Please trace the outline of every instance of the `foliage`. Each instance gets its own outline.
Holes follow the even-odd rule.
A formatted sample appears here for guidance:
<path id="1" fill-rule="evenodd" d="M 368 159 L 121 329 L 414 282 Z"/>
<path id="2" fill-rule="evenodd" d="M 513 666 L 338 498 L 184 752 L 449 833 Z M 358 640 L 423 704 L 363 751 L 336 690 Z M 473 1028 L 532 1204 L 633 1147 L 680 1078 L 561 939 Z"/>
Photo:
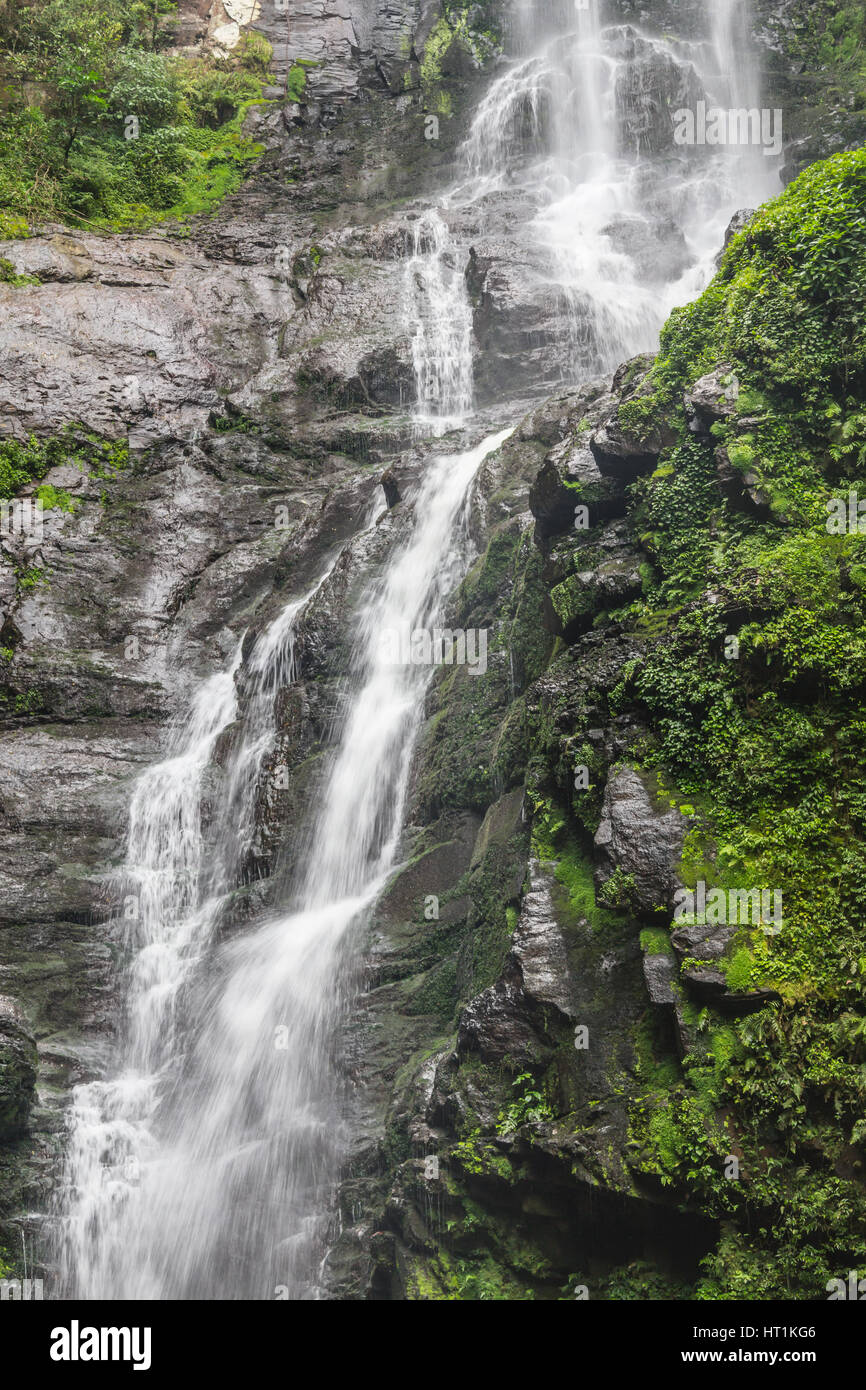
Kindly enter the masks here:
<path id="1" fill-rule="evenodd" d="M 20 235 L 27 223 L 53 219 L 84 226 L 143 227 L 164 216 L 182 217 L 208 210 L 242 182 L 247 165 L 261 151 L 241 133 L 247 106 L 259 100 L 271 49 L 260 35 L 247 35 L 235 60 L 193 61 L 164 53 L 175 5 L 155 0 L 52 0 L 45 6 L 14 7 L 0 18 L 0 70 L 14 77 L 12 98 L 0 119 L 0 235 Z M 45 93 L 36 100 L 25 97 L 24 81 Z"/>
<path id="2" fill-rule="evenodd" d="M 497 1133 L 504 1135 L 511 1134 L 525 1124 L 542 1123 L 553 1118 L 553 1112 L 548 1101 L 542 1092 L 535 1087 L 531 1073 L 522 1073 L 512 1083 L 512 1089 L 523 1088 L 516 1098 L 500 1112 L 497 1124 Z"/>
<path id="3" fill-rule="evenodd" d="M 106 440 L 83 428 L 70 425 L 57 435 L 42 441 L 31 435 L 26 443 L 12 439 L 0 441 L 0 499 L 12 499 L 25 487 L 44 478 L 51 468 L 64 464 L 76 466 L 93 477 L 109 478 L 128 464 L 128 447 L 125 440 Z M 75 509 L 75 503 L 68 493 L 49 484 L 43 484 L 35 490 L 45 510 L 56 508 L 70 512 Z"/>
<path id="4" fill-rule="evenodd" d="M 820 1298 L 826 1280 L 865 1263 L 866 1200 L 863 1192 L 866 1005 L 866 872 L 866 804 L 861 771 L 866 748 L 866 540 L 858 525 L 830 530 L 828 503 L 866 494 L 863 397 L 866 381 L 866 150 L 812 166 L 732 240 L 715 280 L 696 303 L 674 311 L 662 334 L 660 355 L 623 423 L 633 430 L 671 439 L 654 473 L 631 488 L 631 516 L 651 563 L 641 597 L 623 617 L 644 642 L 645 654 L 627 673 L 617 707 L 637 709 L 652 731 L 643 760 L 690 802 L 694 820 L 682 871 L 727 887 L 768 884 L 784 894 L 781 932 L 741 931 L 725 967 L 729 989 L 771 986 L 783 1003 L 727 1025 L 707 1009 L 693 1025 L 694 1047 L 681 1078 L 639 1059 L 644 1095 L 631 1108 L 632 1169 L 728 1223 L 696 1290 L 698 1298 Z M 694 433 L 681 402 L 693 381 L 711 370 L 739 388 L 735 410 L 704 435 Z M 733 486 L 719 487 L 719 460 L 735 471 Z M 726 1156 L 739 1158 L 739 1178 L 725 1177 Z"/>

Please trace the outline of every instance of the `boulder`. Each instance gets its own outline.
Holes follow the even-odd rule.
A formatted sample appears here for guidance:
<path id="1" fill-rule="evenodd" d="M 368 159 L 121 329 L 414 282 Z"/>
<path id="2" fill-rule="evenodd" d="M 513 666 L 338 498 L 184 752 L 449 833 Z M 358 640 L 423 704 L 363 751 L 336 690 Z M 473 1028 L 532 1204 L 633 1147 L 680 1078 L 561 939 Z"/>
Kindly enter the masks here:
<path id="1" fill-rule="evenodd" d="M 695 433 L 706 433 L 711 425 L 736 414 L 739 395 L 739 382 L 729 364 L 721 364 L 699 379 L 684 394 L 684 403 L 691 431 Z"/>
<path id="2" fill-rule="evenodd" d="M 756 209 L 745 208 L 734 213 L 725 232 L 722 251 L 718 255 L 715 260 L 716 269 L 720 268 L 724 253 L 735 235 L 744 230 L 756 215 Z"/>
<path id="3" fill-rule="evenodd" d="M 472 1000 L 459 1017 L 457 1053 L 474 1052 L 490 1063 L 529 1066 L 541 1061 L 555 1040 L 549 1029 L 552 1024 L 570 1021 L 574 1017 L 571 985 L 564 938 L 551 899 L 551 869 L 533 860 L 529 864 L 530 886 L 524 896 L 502 977 Z"/>
<path id="4" fill-rule="evenodd" d="M 640 774 L 629 765 L 613 770 L 609 776 L 604 795 L 601 820 L 594 842 L 597 861 L 595 880 L 597 889 L 601 889 L 618 869 L 631 878 L 636 909 L 641 915 L 653 916 L 659 908 L 671 908 L 678 883 L 677 867 L 689 821 L 677 809 L 659 805 Z"/>

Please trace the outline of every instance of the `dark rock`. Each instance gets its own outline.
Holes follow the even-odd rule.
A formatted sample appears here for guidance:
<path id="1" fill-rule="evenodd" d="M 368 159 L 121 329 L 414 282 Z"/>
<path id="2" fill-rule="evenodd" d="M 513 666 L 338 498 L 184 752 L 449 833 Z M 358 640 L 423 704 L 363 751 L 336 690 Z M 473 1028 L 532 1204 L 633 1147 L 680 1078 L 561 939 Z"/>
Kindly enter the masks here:
<path id="1" fill-rule="evenodd" d="M 671 933 L 671 944 L 679 959 L 690 957 L 701 960 L 716 960 L 726 955 L 731 942 L 739 929 L 735 926 L 705 922 L 678 927 Z"/>
<path id="2" fill-rule="evenodd" d="M 684 394 L 685 409 L 693 432 L 707 432 L 711 425 L 736 414 L 739 394 L 739 382 L 730 365 L 721 364 L 709 373 L 697 380 Z"/>
<path id="3" fill-rule="evenodd" d="M 634 547 L 624 523 L 614 521 L 584 539 L 584 543 L 568 551 L 567 562 L 572 571 L 551 588 L 552 630 L 570 641 L 580 632 L 590 626 L 595 615 L 622 606 L 641 592 L 641 555 Z"/>
<path id="4" fill-rule="evenodd" d="M 679 973 L 674 958 L 666 953 L 650 954 L 646 953 L 643 960 L 643 970 L 650 1002 L 656 1005 L 666 1006 L 675 1004 L 680 996 L 677 987 Z"/>
<path id="5" fill-rule="evenodd" d="M 478 996 L 462 1011 L 458 1025 L 457 1054 L 476 1053 L 485 1061 L 526 1067 L 538 1063 L 553 1043 L 551 1024 L 556 1017 L 566 1022 L 573 1017 L 573 1001 L 564 940 L 551 899 L 550 868 L 530 860 L 530 886 L 524 897 L 502 978 Z"/>
<path id="6" fill-rule="evenodd" d="M 0 996 L 0 1143 L 8 1142 L 26 1131 L 30 1110 L 34 1099 L 37 1070 L 37 1055 L 35 1042 L 22 1011 L 12 999 L 6 996 Z"/>
<path id="7" fill-rule="evenodd" d="M 756 209 L 745 208 L 734 213 L 725 231 L 722 251 L 717 256 L 715 262 L 716 270 L 720 267 L 724 253 L 734 236 L 738 234 L 746 228 L 756 215 Z"/>
<path id="8" fill-rule="evenodd" d="M 585 506 L 589 527 L 622 514 L 626 504 L 624 491 L 618 481 L 603 476 L 584 434 L 577 439 L 568 439 L 555 446 L 547 456 L 530 490 L 529 504 L 538 524 L 538 536 L 545 538 L 576 528 L 576 507 Z"/>
<path id="9" fill-rule="evenodd" d="M 590 447 L 603 474 L 611 474 L 625 481 L 631 481 L 654 466 L 665 443 L 665 437 L 656 426 L 652 426 L 647 434 L 638 434 L 622 424 L 617 409 L 610 413 L 605 420 L 590 436 Z"/>
<path id="10" fill-rule="evenodd" d="M 601 822 L 594 841 L 598 865 L 595 872 L 596 884 L 600 889 L 618 869 L 632 881 L 635 905 L 641 913 L 651 916 L 659 909 L 672 908 L 678 881 L 677 868 L 689 822 L 677 809 L 658 805 L 640 773 L 626 765 L 611 773 L 605 789 Z"/>
<path id="11" fill-rule="evenodd" d="M 384 472 L 379 481 L 384 490 L 386 502 L 389 508 L 395 506 L 401 499 L 401 495 L 397 478 L 393 470 L 389 469 Z"/>

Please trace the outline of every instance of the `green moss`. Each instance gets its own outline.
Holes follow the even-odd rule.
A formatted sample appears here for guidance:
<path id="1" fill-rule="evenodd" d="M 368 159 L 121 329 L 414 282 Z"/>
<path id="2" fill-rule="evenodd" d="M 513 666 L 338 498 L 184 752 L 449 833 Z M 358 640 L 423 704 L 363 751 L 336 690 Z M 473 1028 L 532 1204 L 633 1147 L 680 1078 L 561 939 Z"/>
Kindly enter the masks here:
<path id="1" fill-rule="evenodd" d="M 665 930 L 660 928 L 643 928 L 640 934 L 640 943 L 642 951 L 648 955 L 672 955 L 669 933 Z"/>
<path id="2" fill-rule="evenodd" d="M 41 567 L 31 566 L 24 569 L 16 571 L 17 579 L 17 583 L 19 590 L 26 591 L 47 583 L 46 573 Z"/>
<path id="3" fill-rule="evenodd" d="M 17 273 L 14 265 L 8 258 L 0 257 L 0 283 L 15 287 L 19 287 L 41 283 L 38 278 Z"/>
<path id="4" fill-rule="evenodd" d="M 306 94 L 307 76 L 308 69 L 319 65 L 313 60 L 295 60 L 289 70 L 287 84 L 287 95 L 289 100 L 294 103 L 303 103 Z"/>
<path id="5" fill-rule="evenodd" d="M 742 930 L 720 964 L 732 992 L 772 985 L 784 1002 L 733 1024 L 692 1008 L 683 1019 L 692 1039 L 682 1082 L 631 1107 L 634 1170 L 731 1223 L 708 1265 L 699 1297 L 817 1297 L 824 1269 L 856 1267 L 866 1233 L 866 1198 L 861 1178 L 828 1176 L 852 1142 L 862 1165 L 864 1130 L 857 1118 L 864 1099 L 859 1023 L 866 1008 L 866 960 L 857 924 L 866 916 L 866 805 L 859 771 L 866 748 L 866 605 L 856 576 L 866 560 L 866 535 L 827 530 L 828 500 L 866 491 L 862 398 L 866 369 L 866 151 L 843 155 L 809 169 L 734 239 L 712 284 L 697 302 L 671 315 L 642 399 L 622 407 L 630 430 L 673 438 L 654 473 L 632 486 L 630 520 L 652 556 L 653 568 L 626 620 L 647 642 L 646 652 L 618 693 L 618 709 L 639 708 L 652 727 L 643 757 L 693 815 L 680 869 L 685 884 L 778 890 L 784 895 L 781 931 Z M 740 383 L 737 411 L 704 439 L 691 433 L 681 397 L 697 377 L 726 363 Z M 763 509 L 718 485 L 717 450 L 764 495 Z M 649 1088 L 662 1086 L 645 1038 L 635 1038 L 639 1077 Z M 725 1178 L 725 1155 L 734 1152 L 748 1181 Z M 662 936 L 643 934 L 644 950 L 662 949 Z"/>

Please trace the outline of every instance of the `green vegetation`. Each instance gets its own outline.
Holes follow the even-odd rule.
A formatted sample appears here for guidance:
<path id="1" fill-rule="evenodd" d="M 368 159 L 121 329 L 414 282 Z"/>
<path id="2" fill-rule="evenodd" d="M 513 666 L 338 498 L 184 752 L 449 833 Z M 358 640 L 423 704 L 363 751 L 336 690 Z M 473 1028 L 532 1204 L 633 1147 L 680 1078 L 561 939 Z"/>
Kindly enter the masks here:
<path id="1" fill-rule="evenodd" d="M 287 93 L 289 100 L 295 103 L 302 103 L 305 97 L 307 81 L 307 70 L 317 64 L 312 60 L 299 60 L 294 61 L 289 70 L 287 82 Z"/>
<path id="2" fill-rule="evenodd" d="M 525 694 L 527 787 L 534 855 L 556 863 L 557 916 L 566 933 L 607 944 L 629 925 L 633 886 L 621 870 L 596 895 L 587 851 L 598 822 L 603 771 L 586 732 L 624 715 L 646 730 L 632 753 L 666 802 L 690 817 L 680 872 L 685 883 L 782 891 L 782 930 L 766 933 L 755 922 L 742 924 L 718 966 L 733 992 L 768 987 L 782 999 L 740 1019 L 694 1003 L 681 984 L 679 1056 L 670 1023 L 652 1006 L 632 1021 L 627 1069 L 610 1068 L 611 1096 L 628 1112 L 625 1152 L 600 1157 L 601 1182 L 634 1187 L 719 1220 L 721 1235 L 692 1286 L 675 1286 L 649 1266 L 631 1265 L 598 1282 L 574 1275 L 563 1297 L 585 1282 L 602 1298 L 822 1299 L 827 1280 L 866 1266 L 866 852 L 866 802 L 861 771 L 866 751 L 866 528 L 848 508 L 849 492 L 866 500 L 866 150 L 811 167 L 732 241 L 714 282 L 697 302 L 670 316 L 655 365 L 620 410 L 620 423 L 659 456 L 656 468 L 629 489 L 629 518 L 645 552 L 641 596 L 614 616 L 627 635 L 630 657 L 608 679 L 598 641 L 611 651 L 617 626 L 602 612 L 590 637 L 557 645 L 544 680 Z M 580 1097 L 581 1056 L 565 1035 L 549 1061 L 511 1083 L 516 1101 L 498 1091 L 500 1140 L 542 1120 L 562 1124 Z M 695 381 L 711 371 L 731 394 L 732 410 L 696 433 L 682 400 Z M 488 1180 L 483 1154 L 491 1136 L 476 1128 L 463 1141 L 465 1182 Z M 644 956 L 670 954 L 669 932 L 662 922 L 639 932 Z M 834 498 L 844 524 L 829 526 Z M 574 768 L 582 763 L 589 775 L 575 785 Z"/>
<path id="3" fill-rule="evenodd" d="M 271 47 L 261 35 L 248 34 L 231 60 L 193 61 L 168 55 L 176 6 L 168 0 L 53 0 L 37 6 L 9 0 L 0 9 L 0 73 L 5 91 L 0 121 L 0 237 L 26 235 L 27 224 L 53 219 L 73 225 L 124 228 L 146 227 L 162 217 L 182 218 L 209 210 L 239 185 L 250 162 L 261 150 L 241 133 L 248 106 L 259 101 Z"/>
<path id="4" fill-rule="evenodd" d="M 480 67 L 502 51 L 501 17 L 491 0 L 481 4 L 468 4 L 459 0 L 445 0 L 440 18 L 435 23 L 426 41 L 420 60 L 420 80 L 426 108 L 446 118 L 453 114 L 453 99 L 446 80 L 468 59 Z M 452 55 L 458 55 L 458 67 L 452 71 Z"/>
<path id="5" fill-rule="evenodd" d="M 687 841 L 683 870 L 724 886 L 767 884 L 783 891 L 785 924 L 778 934 L 740 931 L 726 968 L 729 989 L 772 986 L 784 1002 L 732 1024 L 707 1011 L 694 1018 L 692 1056 L 659 1090 L 659 1070 L 644 1063 L 645 1096 L 631 1107 L 632 1167 L 727 1223 L 695 1294 L 702 1298 L 821 1298 L 826 1280 L 866 1263 L 866 1197 L 864 1191 L 866 984 L 866 803 L 861 774 L 866 744 L 866 537 L 857 526 L 828 530 L 829 503 L 866 492 L 866 154 L 864 150 L 811 167 L 732 241 L 716 279 L 696 303 L 673 312 L 653 372 L 619 414 L 627 429 L 671 439 L 654 473 L 632 487 L 632 519 L 650 557 L 642 598 L 625 612 L 625 622 L 648 639 L 645 657 L 630 669 L 623 694 L 652 724 L 644 761 L 691 803 L 695 828 Z M 720 369 L 720 386 L 739 384 L 734 410 L 703 437 L 692 434 L 681 399 L 698 376 Z M 734 469 L 733 483 L 719 489 L 719 462 Z"/>
<path id="6" fill-rule="evenodd" d="M 524 1072 L 517 1076 L 512 1083 L 512 1090 L 519 1092 L 515 1099 L 499 1113 L 496 1132 L 503 1135 L 511 1134 L 525 1124 L 542 1123 L 555 1117 L 546 1096 L 535 1086 L 532 1074 Z"/>
<path id="7" fill-rule="evenodd" d="M 38 278 L 25 275 L 21 275 L 17 273 L 13 264 L 8 258 L 0 257 L 0 283 L 16 287 L 21 287 L 30 284 L 39 284 Z"/>
<path id="8" fill-rule="evenodd" d="M 64 464 L 75 466 L 91 477 L 110 478 L 128 465 L 128 447 L 125 440 L 106 440 L 82 427 L 71 425 L 52 438 L 40 440 L 31 435 L 26 444 L 10 438 L 0 442 L 0 500 L 14 498 L 25 487 L 44 478 L 50 469 Z M 35 490 L 44 510 L 56 508 L 69 512 L 75 511 L 76 503 L 69 493 L 50 484 L 43 484 Z"/>

